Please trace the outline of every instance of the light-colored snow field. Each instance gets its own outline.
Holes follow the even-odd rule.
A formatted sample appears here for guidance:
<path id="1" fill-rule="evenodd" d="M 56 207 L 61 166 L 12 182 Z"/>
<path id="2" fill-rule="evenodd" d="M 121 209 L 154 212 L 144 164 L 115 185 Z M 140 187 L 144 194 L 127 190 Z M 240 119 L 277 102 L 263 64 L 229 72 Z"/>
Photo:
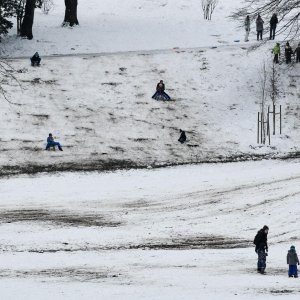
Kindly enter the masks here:
<path id="1" fill-rule="evenodd" d="M 30 177 L 23 176 L 0 181 L 1 204 L 0 249 L 0 284 L 2 297 L 9 299 L 194 299 L 272 299 L 277 295 L 281 299 L 298 299 L 300 291 L 299 280 L 287 277 L 286 253 L 292 243 L 299 249 L 299 208 L 300 180 L 299 161 L 287 162 L 255 162 L 178 167 L 157 170 L 125 171 L 99 174 L 95 173 L 85 174 L 71 173 Z M 256 274 L 256 256 L 252 243 L 255 233 L 265 224 L 270 225 L 267 275 Z"/>
<path id="2" fill-rule="evenodd" d="M 30 41 L 17 39 L 15 27 L 1 46 L 5 51 L 4 55 L 15 56 L 31 55 L 38 50 L 42 55 L 49 54 L 90 53 L 158 49 L 178 47 L 193 47 L 219 45 L 225 43 L 234 43 L 234 40 L 243 38 L 243 30 L 237 30 L 238 25 L 228 19 L 229 14 L 242 4 L 240 0 L 220 1 L 215 11 L 211 22 L 204 21 L 201 5 L 201 0 L 105 0 L 78 0 L 78 18 L 80 26 L 73 29 L 67 28 L 61 28 L 64 16 L 64 1 L 54 0 L 55 7 L 46 15 L 36 8 L 33 30 L 34 39 Z"/>
<path id="3" fill-rule="evenodd" d="M 2 99 L 0 114 L 0 174 L 34 172 L 39 170 L 94 169 L 172 164 L 250 157 L 262 155 L 284 156 L 299 151 L 299 66 L 279 65 L 281 92 L 278 103 L 283 105 L 283 135 L 272 138 L 272 146 L 258 147 L 256 143 L 256 117 L 259 109 L 258 74 L 263 61 L 271 62 L 272 41 L 253 51 L 247 51 L 256 45 L 253 25 L 249 44 L 233 42 L 244 38 L 244 30 L 226 17 L 241 4 L 240 0 L 220 1 L 211 22 L 203 21 L 200 0 L 80 0 L 78 10 L 80 26 L 72 29 L 60 27 L 64 14 L 64 1 L 54 0 L 55 7 L 47 16 L 36 10 L 32 41 L 17 38 L 15 29 L 0 43 L 1 55 L 8 58 L 18 82 L 3 77 L 2 85 L 11 104 Z M 189 299 L 299 299 L 300 281 L 287 278 L 286 252 L 293 243 L 299 251 L 299 228 L 300 161 L 269 161 L 220 164 L 207 164 L 159 169 L 120 171 L 104 173 L 59 173 L 0 178 L 0 283 L 1 299 Z M 255 233 L 265 224 L 270 226 L 267 276 L 256 274 L 256 256 L 252 243 Z M 165 80 L 167 92 L 175 99 L 171 102 L 155 102 L 151 97 L 159 79 Z M 64 152 L 43 151 L 49 131 L 63 144 Z M 41 68 L 29 67 L 29 57 L 38 50 L 43 58 Z M 185 145 L 178 144 L 179 127 L 187 131 L 188 141 Z"/>

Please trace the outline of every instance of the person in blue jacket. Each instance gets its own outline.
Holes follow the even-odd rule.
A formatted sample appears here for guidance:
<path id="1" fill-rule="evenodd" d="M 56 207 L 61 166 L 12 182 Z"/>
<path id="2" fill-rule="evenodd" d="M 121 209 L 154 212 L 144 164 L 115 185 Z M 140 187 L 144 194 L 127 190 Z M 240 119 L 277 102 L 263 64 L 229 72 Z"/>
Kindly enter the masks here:
<path id="1" fill-rule="evenodd" d="M 55 142 L 53 137 L 51 132 L 50 134 L 49 132 L 49 135 L 47 139 L 47 145 L 45 150 L 47 150 L 51 147 L 59 146 L 58 147 L 58 148 L 60 151 L 64 151 L 63 150 L 59 142 Z"/>

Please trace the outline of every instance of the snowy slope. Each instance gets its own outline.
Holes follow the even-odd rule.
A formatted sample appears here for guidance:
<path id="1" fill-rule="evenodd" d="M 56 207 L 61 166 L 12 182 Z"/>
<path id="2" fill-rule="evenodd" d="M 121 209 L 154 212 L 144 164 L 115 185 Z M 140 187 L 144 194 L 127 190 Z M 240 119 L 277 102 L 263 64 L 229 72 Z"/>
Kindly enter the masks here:
<path id="1" fill-rule="evenodd" d="M 69 174 L 33 177 L 21 177 L 0 180 L 1 205 L 0 250 L 0 284 L 2 296 L 7 299 L 135 299 L 231 299 L 237 296 L 241 299 L 273 299 L 277 295 L 281 299 L 299 299 L 299 280 L 287 278 L 286 252 L 293 243 L 299 251 L 299 202 L 300 184 L 299 161 L 287 162 L 254 162 L 180 167 L 157 170 L 123 171 L 112 173 Z M 270 225 L 267 276 L 257 275 L 256 270 L 256 256 L 252 243 L 254 235 L 265 224 Z"/>
<path id="2" fill-rule="evenodd" d="M 203 20 L 199 1 L 166 0 L 150 1 L 125 1 L 80 1 L 78 9 L 80 26 L 72 29 L 59 27 L 64 13 L 63 1 L 54 1 L 55 7 L 47 16 L 37 9 L 34 27 L 34 39 L 30 41 L 17 38 L 13 30 L 1 45 L 5 54 L 15 58 L 8 60 L 15 69 L 13 74 L 19 82 L 4 79 L 3 85 L 12 104 L 2 101 L 0 127 L 1 173 L 61 169 L 104 169 L 111 168 L 239 159 L 268 154 L 285 157 L 290 152 L 298 152 L 299 139 L 298 130 L 299 66 L 292 68 L 280 67 L 282 92 L 278 104 L 282 104 L 284 113 L 283 135 L 272 140 L 272 147 L 256 147 L 256 118 L 260 100 L 258 73 L 264 60 L 269 65 L 271 58 L 270 50 L 273 45 L 272 41 L 255 51 L 247 51 L 257 44 L 252 41 L 249 45 L 234 43 L 234 39 L 243 37 L 243 29 L 237 29 L 238 25 L 226 17 L 237 7 L 241 5 L 241 1 L 224 1 L 218 5 L 211 22 Z M 176 101 L 168 103 L 155 102 L 151 98 L 159 79 L 165 79 L 167 91 Z M 65 147 L 65 153 L 44 153 L 45 140 L 51 131 Z M 28 57 L 38 49 L 43 58 L 41 68 L 30 68 Z M 178 145 L 179 128 L 186 130 L 189 140 L 188 145 Z M 122 51 L 109 54 L 102 51 Z M 126 52 L 137 49 L 146 51 Z M 169 47 L 173 50 L 159 50 Z"/>
<path id="3" fill-rule="evenodd" d="M 204 21 L 200 0 L 100 0 L 80 0 L 78 6 L 78 18 L 81 26 L 72 29 L 60 27 L 64 16 L 64 1 L 54 0 L 55 7 L 46 16 L 38 8 L 36 12 L 33 30 L 34 39 L 30 41 L 17 39 L 15 28 L 1 45 L 4 51 L 3 55 L 16 56 L 28 56 L 38 50 L 43 55 L 49 54 L 90 53 L 158 49 L 178 47 L 193 47 L 219 45 L 225 43 L 232 43 L 236 38 L 241 38 L 241 34 L 237 32 L 237 25 L 226 17 L 241 4 L 241 0 L 221 1 L 215 11 L 211 22 Z"/>

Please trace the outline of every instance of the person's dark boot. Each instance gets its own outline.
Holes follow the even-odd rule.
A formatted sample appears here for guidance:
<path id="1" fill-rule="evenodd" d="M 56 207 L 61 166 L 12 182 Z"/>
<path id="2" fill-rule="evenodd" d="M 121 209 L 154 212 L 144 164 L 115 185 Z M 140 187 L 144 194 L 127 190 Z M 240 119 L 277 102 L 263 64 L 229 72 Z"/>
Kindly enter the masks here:
<path id="1" fill-rule="evenodd" d="M 60 151 L 62 151 L 64 150 L 60 147 L 58 147 Z"/>

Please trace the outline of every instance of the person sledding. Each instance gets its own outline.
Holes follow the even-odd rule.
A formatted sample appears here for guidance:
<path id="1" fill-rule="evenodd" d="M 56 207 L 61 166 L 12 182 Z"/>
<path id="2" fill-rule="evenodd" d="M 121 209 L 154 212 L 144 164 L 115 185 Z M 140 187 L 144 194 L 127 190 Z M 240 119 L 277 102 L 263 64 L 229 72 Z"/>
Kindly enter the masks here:
<path id="1" fill-rule="evenodd" d="M 64 151 L 63 150 L 59 142 L 55 142 L 53 137 L 51 132 L 50 134 L 49 132 L 49 135 L 47 139 L 47 143 L 46 148 L 45 150 L 49 150 L 51 148 L 49 147 L 54 147 L 55 150 L 55 146 L 58 146 L 58 148 L 60 151 Z"/>
<path id="2" fill-rule="evenodd" d="M 160 80 L 160 81 L 157 85 L 155 94 L 152 97 L 153 99 L 158 100 L 171 100 L 170 96 L 165 92 L 165 83 L 164 85 L 163 80 Z"/>
<path id="3" fill-rule="evenodd" d="M 40 66 L 41 59 L 37 51 L 30 59 L 31 61 L 31 65 L 33 66 L 38 65 L 36 66 Z"/>
<path id="4" fill-rule="evenodd" d="M 180 136 L 178 140 L 182 145 L 187 139 L 186 137 L 185 130 L 184 132 L 181 128 L 180 130 Z"/>

